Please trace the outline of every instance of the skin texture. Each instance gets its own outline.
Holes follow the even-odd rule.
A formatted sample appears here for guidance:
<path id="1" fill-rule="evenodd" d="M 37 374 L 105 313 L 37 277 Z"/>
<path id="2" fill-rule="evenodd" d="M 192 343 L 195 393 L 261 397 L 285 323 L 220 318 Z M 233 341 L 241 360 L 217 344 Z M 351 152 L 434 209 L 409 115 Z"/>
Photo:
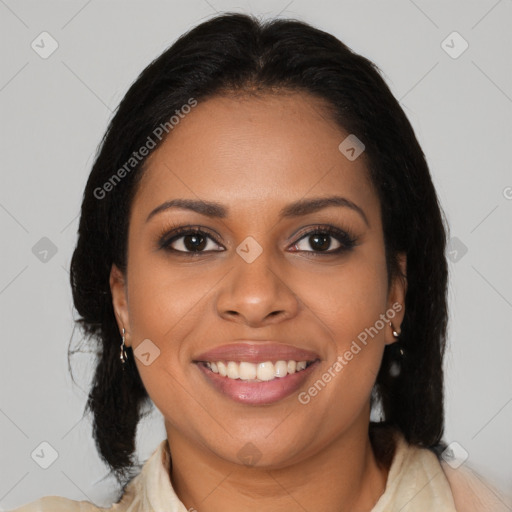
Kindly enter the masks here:
<path id="1" fill-rule="evenodd" d="M 369 511 L 384 491 L 388 470 L 377 465 L 368 436 L 371 391 L 378 373 L 385 345 L 395 341 L 388 323 L 306 406 L 298 402 L 297 392 L 271 405 L 256 406 L 238 403 L 215 390 L 193 361 L 195 356 L 207 350 L 242 339 L 273 340 L 317 352 L 321 360 L 299 391 L 305 391 L 330 368 L 364 329 L 372 326 L 394 303 L 404 304 L 406 282 L 398 278 L 388 287 L 379 199 L 368 181 L 364 155 L 350 162 L 337 148 L 347 135 L 325 113 L 319 100 L 302 93 L 214 97 L 198 104 L 174 129 L 168 138 L 150 157 L 131 209 L 126 276 L 113 265 L 110 285 L 119 326 L 126 328 L 126 344 L 135 348 L 146 338 L 159 348 L 160 354 L 148 367 L 136 358 L 137 368 L 152 400 L 163 415 L 173 462 L 170 480 L 183 503 L 202 512 L 305 509 L 320 512 L 340 510 Z M 161 249 L 158 242 L 162 235 L 171 231 L 173 224 L 200 227 L 216 238 L 206 240 L 203 253 L 194 255 Z M 357 238 L 356 246 L 340 254 L 322 254 L 304 233 L 316 226 L 336 226 Z M 289 203 L 302 199 L 335 195 L 349 199 L 364 211 L 369 225 L 356 210 L 334 205 L 300 217 L 279 219 L 279 211 Z M 213 218 L 185 209 L 171 208 L 146 218 L 160 204 L 178 197 L 222 203 L 229 210 L 226 218 Z M 261 256 L 248 264 L 235 250 L 250 235 L 263 249 Z M 236 454 L 250 441 L 261 456 L 251 468 L 243 465 Z M 392 321 L 398 331 L 405 312 L 403 306 Z M 173 242 L 174 249 L 186 251 L 183 237 Z M 333 237 L 329 251 L 341 244 Z M 405 256 L 400 262 L 405 273 Z"/>

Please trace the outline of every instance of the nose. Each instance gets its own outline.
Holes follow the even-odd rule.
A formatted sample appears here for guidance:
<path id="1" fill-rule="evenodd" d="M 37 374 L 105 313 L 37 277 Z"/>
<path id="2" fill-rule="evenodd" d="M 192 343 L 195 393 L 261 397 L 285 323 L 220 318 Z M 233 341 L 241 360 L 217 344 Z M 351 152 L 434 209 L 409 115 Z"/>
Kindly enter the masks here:
<path id="1" fill-rule="evenodd" d="M 217 313 L 224 319 L 245 324 L 251 327 L 263 326 L 277 323 L 294 317 L 299 309 L 299 301 L 294 292 L 290 283 L 285 282 L 277 265 L 273 264 L 271 255 L 265 249 L 262 254 L 249 264 L 237 254 L 234 257 L 234 268 L 228 274 L 216 298 Z"/>

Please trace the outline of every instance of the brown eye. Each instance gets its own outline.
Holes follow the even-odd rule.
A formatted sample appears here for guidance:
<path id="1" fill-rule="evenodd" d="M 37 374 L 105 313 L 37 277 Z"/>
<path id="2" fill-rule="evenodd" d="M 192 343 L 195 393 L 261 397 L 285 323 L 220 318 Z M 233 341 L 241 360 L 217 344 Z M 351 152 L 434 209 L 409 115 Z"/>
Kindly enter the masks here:
<path id="1" fill-rule="evenodd" d="M 214 240 L 212 236 L 205 232 L 197 229 L 190 229 L 182 228 L 175 231 L 161 240 L 159 244 L 162 249 L 183 253 L 195 253 L 208 252 L 218 250 L 223 250 L 223 248 Z"/>
<path id="2" fill-rule="evenodd" d="M 356 244 L 356 240 L 346 232 L 333 227 L 328 228 L 323 227 L 311 230 L 302 236 L 292 247 L 297 251 L 301 251 L 322 254 L 335 254 L 352 249 Z"/>
<path id="3" fill-rule="evenodd" d="M 302 240 L 307 240 L 307 242 L 312 249 L 316 251 L 322 251 L 320 252 L 326 251 L 331 248 L 332 242 L 332 236 L 328 234 L 324 233 L 318 233 L 309 235 Z M 341 243 L 336 242 L 339 248 L 340 244 Z M 338 247 L 334 247 L 335 250 Z M 303 248 L 298 250 L 304 250 Z"/>
<path id="4" fill-rule="evenodd" d="M 185 247 L 185 250 L 190 251 L 200 251 L 204 250 L 207 245 L 207 238 L 200 234 L 190 234 L 179 237 L 183 239 L 182 245 Z M 176 250 L 181 250 L 180 248 Z"/>

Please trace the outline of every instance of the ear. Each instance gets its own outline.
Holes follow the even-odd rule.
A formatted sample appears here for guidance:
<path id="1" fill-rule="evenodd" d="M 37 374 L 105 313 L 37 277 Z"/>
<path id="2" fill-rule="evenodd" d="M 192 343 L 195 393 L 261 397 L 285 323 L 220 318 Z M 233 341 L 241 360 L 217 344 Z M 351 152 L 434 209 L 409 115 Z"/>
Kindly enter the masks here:
<path id="1" fill-rule="evenodd" d="M 128 308 L 126 282 L 125 276 L 119 268 L 114 263 L 111 268 L 109 281 L 112 298 L 113 306 L 119 330 L 121 334 L 124 327 L 126 333 L 125 336 L 125 342 L 126 346 L 130 346 L 129 336 L 130 330 L 129 313 Z"/>
<path id="2" fill-rule="evenodd" d="M 388 295 L 388 307 L 386 315 L 392 323 L 395 330 L 399 333 L 401 332 L 401 326 L 405 313 L 405 300 L 407 289 L 407 258 L 405 253 L 401 252 L 397 256 L 399 266 L 400 274 L 393 278 Z M 397 341 L 392 332 L 391 326 L 388 323 L 386 338 L 386 344 L 391 344 Z"/>

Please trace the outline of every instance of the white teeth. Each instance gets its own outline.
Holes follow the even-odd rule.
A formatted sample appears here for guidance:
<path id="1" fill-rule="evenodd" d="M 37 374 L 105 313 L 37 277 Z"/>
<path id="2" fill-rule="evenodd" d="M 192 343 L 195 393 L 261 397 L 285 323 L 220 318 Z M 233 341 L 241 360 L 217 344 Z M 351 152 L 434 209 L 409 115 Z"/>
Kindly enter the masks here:
<path id="1" fill-rule="evenodd" d="M 252 380 L 256 379 L 257 373 L 257 368 L 255 364 L 247 362 L 241 362 L 239 366 L 239 371 L 240 379 L 243 380 Z"/>
<path id="2" fill-rule="evenodd" d="M 275 376 L 281 378 L 286 376 L 288 372 L 288 366 L 286 361 L 277 361 L 275 365 L 274 364 L 275 370 Z"/>
<path id="3" fill-rule="evenodd" d="M 274 366 L 272 362 L 264 362 L 259 364 L 258 363 L 257 372 L 257 378 L 262 381 L 267 381 L 271 380 L 275 378 L 275 371 Z"/>
<path id="4" fill-rule="evenodd" d="M 238 379 L 239 377 L 239 365 L 233 361 L 229 361 L 227 365 L 227 377 L 231 378 L 232 379 Z"/>
<path id="5" fill-rule="evenodd" d="M 227 375 L 227 370 L 225 364 L 222 362 L 217 362 L 218 371 L 221 376 L 226 377 Z"/>
<path id="6" fill-rule="evenodd" d="M 205 364 L 212 372 L 217 373 L 223 377 L 248 381 L 252 380 L 257 381 L 269 381 L 278 378 L 282 378 L 305 369 L 308 363 L 306 361 L 280 360 L 276 362 L 269 361 L 256 364 L 243 361 L 239 363 L 234 361 L 228 361 L 206 362 Z"/>

